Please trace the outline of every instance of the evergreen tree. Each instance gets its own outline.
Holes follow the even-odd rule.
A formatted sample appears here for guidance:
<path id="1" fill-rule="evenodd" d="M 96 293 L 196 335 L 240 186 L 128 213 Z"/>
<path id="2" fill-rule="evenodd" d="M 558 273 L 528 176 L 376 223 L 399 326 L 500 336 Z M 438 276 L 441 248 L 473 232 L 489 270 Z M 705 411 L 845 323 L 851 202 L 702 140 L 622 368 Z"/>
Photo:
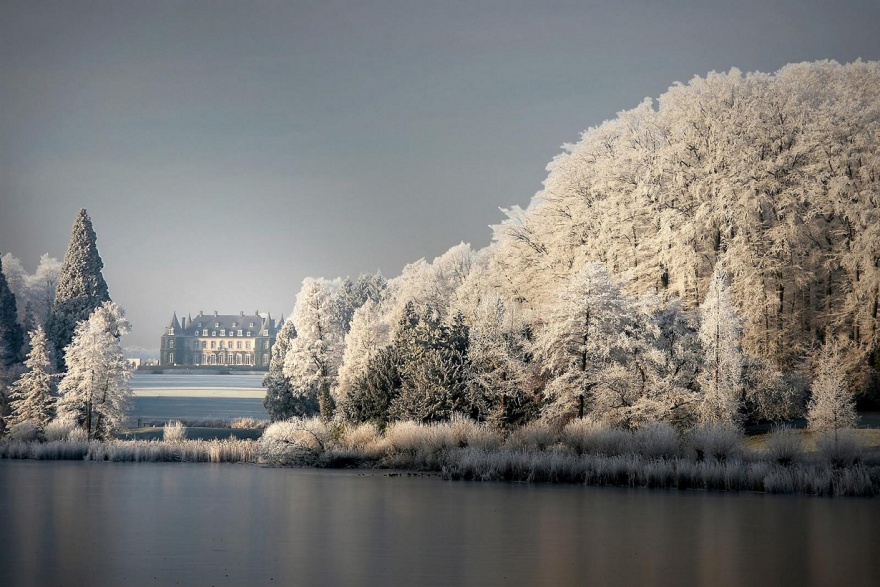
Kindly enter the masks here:
<path id="1" fill-rule="evenodd" d="M 110 299 L 107 285 L 102 274 L 103 264 L 96 245 L 96 236 L 90 219 L 85 209 L 81 209 L 74 222 L 70 241 L 58 280 L 53 310 L 47 326 L 48 335 L 56 350 L 59 370 L 63 370 L 66 362 L 66 348 L 71 341 L 78 322 L 87 320 L 94 310 Z"/>
<path id="2" fill-rule="evenodd" d="M 131 372 L 125 361 L 120 338 L 130 330 L 129 324 L 119 306 L 111 302 L 103 302 L 88 319 L 78 324 L 72 342 L 67 348 L 67 371 L 59 385 L 60 398 L 58 404 L 59 415 L 71 415 L 86 431 L 89 438 L 107 438 L 122 424 L 130 405 L 131 391 L 130 384 Z"/>
<path id="3" fill-rule="evenodd" d="M 293 321 L 289 319 L 284 324 L 276 336 L 276 340 L 272 348 L 272 354 L 269 366 L 269 372 L 264 378 L 262 384 L 266 389 L 266 394 L 263 403 L 272 421 L 283 420 L 296 416 L 301 416 L 311 411 L 311 406 L 304 405 L 293 395 L 289 379 L 283 373 L 284 360 L 292 342 L 297 336 Z"/>
<path id="4" fill-rule="evenodd" d="M 358 422 L 374 422 L 381 426 L 387 424 L 390 418 L 390 410 L 392 403 L 400 393 L 402 383 L 398 367 L 398 359 L 394 347 L 389 346 L 381 349 L 368 362 L 367 369 L 353 380 L 350 391 L 341 404 L 342 411 L 346 419 Z"/>
<path id="5" fill-rule="evenodd" d="M 24 335 L 18 320 L 16 298 L 9 287 L 0 260 L 0 368 L 10 366 L 14 363 L 19 362 L 20 354 L 24 341 Z"/>
<path id="6" fill-rule="evenodd" d="M 10 422 L 14 424 L 28 420 L 34 421 L 42 431 L 55 414 L 55 394 L 56 386 L 53 361 L 44 329 L 38 326 L 35 330 L 30 333 L 30 344 L 31 348 L 25 363 L 28 370 L 11 386 L 12 414 Z"/>

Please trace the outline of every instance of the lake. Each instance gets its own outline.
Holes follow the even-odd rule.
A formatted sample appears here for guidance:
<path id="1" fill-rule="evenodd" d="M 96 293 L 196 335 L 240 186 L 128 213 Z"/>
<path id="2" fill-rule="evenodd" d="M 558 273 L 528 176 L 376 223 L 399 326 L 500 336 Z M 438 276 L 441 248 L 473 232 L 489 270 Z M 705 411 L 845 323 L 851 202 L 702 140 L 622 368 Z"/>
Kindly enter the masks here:
<path id="1" fill-rule="evenodd" d="M 0 461 L 0 545 L 3 585 L 587 585 L 747 585 L 846 586 L 877 585 L 880 580 L 880 505 L 877 500 L 515 484 L 450 482 L 433 477 L 389 476 L 388 472 L 271 469 L 248 465 Z"/>
<path id="2" fill-rule="evenodd" d="M 138 421 L 143 422 L 177 419 L 232 419 L 240 417 L 249 417 L 268 420 L 268 414 L 263 406 L 265 390 L 261 385 L 264 374 L 229 374 L 223 375 L 194 373 L 184 374 L 165 374 L 135 373 L 132 379 L 133 399 L 132 411 L 128 420 L 129 425 L 136 426 Z"/>

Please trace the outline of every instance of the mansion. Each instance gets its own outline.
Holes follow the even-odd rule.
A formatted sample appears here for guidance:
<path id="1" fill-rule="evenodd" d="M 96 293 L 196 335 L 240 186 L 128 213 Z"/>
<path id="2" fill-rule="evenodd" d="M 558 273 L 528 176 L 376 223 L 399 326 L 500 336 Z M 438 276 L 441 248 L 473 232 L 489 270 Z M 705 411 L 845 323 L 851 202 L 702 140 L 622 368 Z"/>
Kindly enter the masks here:
<path id="1" fill-rule="evenodd" d="M 276 334 L 283 324 L 283 317 L 276 324 L 269 314 L 262 316 L 256 312 L 250 316 L 241 311 L 239 315 L 220 315 L 215 311 L 213 315 L 206 315 L 201 312 L 196 318 L 187 317 L 179 321 L 175 312 L 170 324 L 161 338 L 160 349 L 160 366 L 250 366 L 258 368 L 268 368 L 272 346 L 275 342 Z"/>

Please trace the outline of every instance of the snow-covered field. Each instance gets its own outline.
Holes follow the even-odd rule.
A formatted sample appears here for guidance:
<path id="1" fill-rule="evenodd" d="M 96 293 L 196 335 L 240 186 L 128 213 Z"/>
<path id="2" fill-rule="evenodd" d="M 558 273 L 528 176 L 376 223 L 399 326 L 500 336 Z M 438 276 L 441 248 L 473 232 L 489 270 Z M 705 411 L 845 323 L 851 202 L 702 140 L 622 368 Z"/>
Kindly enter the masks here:
<path id="1" fill-rule="evenodd" d="M 214 375 L 188 374 L 135 374 L 131 381 L 134 397 L 188 397 L 211 398 L 258 398 L 262 399 L 265 395 L 265 390 L 261 387 L 262 375 L 244 374 Z"/>

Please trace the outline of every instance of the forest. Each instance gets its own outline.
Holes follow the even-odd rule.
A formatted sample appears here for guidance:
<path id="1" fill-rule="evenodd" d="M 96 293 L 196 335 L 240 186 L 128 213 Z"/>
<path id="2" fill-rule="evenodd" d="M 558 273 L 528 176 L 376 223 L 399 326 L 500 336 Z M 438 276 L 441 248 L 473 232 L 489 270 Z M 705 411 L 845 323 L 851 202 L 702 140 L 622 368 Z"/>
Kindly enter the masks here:
<path id="1" fill-rule="evenodd" d="M 383 425 L 399 420 L 436 423 L 459 413 L 506 430 L 538 419 L 560 425 L 582 417 L 630 429 L 659 420 L 682 430 L 715 423 L 779 422 L 830 409 L 836 419 L 841 405 L 849 426 L 854 422 L 854 399 L 874 407 L 878 397 L 878 297 L 880 293 L 880 169 L 877 157 L 880 69 L 876 63 L 859 61 L 845 65 L 829 62 L 791 64 L 774 74 L 731 72 L 698 77 L 585 132 L 550 163 L 544 187 L 524 210 L 514 206 L 494 229 L 493 243 L 479 251 L 461 243 L 431 262 L 417 260 L 392 279 L 367 274 L 356 280 L 307 279 L 274 349 L 265 405 L 274 419 L 310 415 Z"/>

